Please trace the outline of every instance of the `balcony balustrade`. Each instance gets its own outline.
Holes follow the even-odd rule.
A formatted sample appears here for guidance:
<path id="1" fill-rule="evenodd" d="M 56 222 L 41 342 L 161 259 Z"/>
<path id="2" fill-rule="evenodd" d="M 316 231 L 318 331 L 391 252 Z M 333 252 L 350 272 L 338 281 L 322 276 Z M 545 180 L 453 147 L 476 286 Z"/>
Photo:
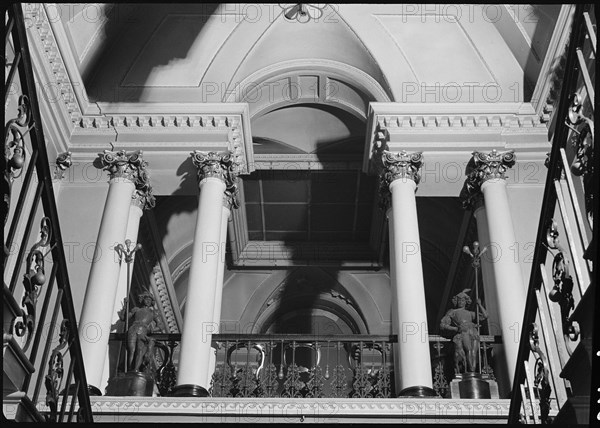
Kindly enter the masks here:
<path id="1" fill-rule="evenodd" d="M 211 397 L 300 398 L 395 398 L 394 367 L 392 344 L 397 342 L 397 335 L 304 335 L 286 334 L 256 335 L 216 334 L 212 336 L 213 347 L 216 351 L 216 360 L 210 390 Z M 154 333 L 149 335 L 154 342 L 154 361 L 143 365 L 142 370 L 149 374 L 155 383 L 153 395 L 166 397 L 170 395 L 176 380 L 178 346 L 182 335 Z M 451 339 L 436 335 L 429 335 L 429 339 L 432 358 L 431 367 L 435 390 L 440 398 L 460 398 L 459 390 L 452 391 L 451 382 L 460 382 L 462 374 L 455 374 L 453 343 Z M 480 339 L 481 353 L 481 372 L 483 380 L 495 384 L 493 368 L 493 347 L 501 343 L 500 336 L 482 335 Z M 111 390 L 110 386 L 107 395 L 144 395 L 152 391 L 145 388 L 127 392 Z M 110 341 L 124 343 L 126 339 L 123 333 L 112 333 Z M 492 398 L 498 398 L 497 387 L 492 386 Z M 115 367 L 124 368 L 123 358 Z"/>

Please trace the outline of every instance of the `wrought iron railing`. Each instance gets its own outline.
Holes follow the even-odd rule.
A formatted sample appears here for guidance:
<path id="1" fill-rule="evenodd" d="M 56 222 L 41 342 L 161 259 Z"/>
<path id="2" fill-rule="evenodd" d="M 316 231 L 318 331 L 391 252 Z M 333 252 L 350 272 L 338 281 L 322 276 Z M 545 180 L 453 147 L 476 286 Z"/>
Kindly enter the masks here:
<path id="1" fill-rule="evenodd" d="M 217 349 L 210 391 L 212 397 L 239 397 L 346 398 L 395 398 L 393 346 L 397 341 L 397 335 L 311 335 L 281 334 L 259 335 L 217 334 L 212 336 L 213 347 Z M 154 341 L 154 362 L 151 366 L 151 374 L 156 384 L 156 391 L 158 396 L 169 396 L 176 383 L 178 346 L 181 339 L 181 334 L 152 333 L 148 336 Z M 434 389 L 441 398 L 453 398 L 450 392 L 450 382 L 456 378 L 453 360 L 453 340 L 442 336 L 430 335 L 431 363 Z M 492 351 L 494 345 L 502 343 L 499 336 L 482 335 L 480 339 L 483 357 L 482 372 L 484 380 L 495 381 Z M 123 333 L 112 333 L 110 341 L 124 343 L 127 336 Z M 114 367 L 123 367 L 123 361 L 119 361 Z"/>
<path id="2" fill-rule="evenodd" d="M 574 393 L 574 386 L 570 383 L 565 370 L 575 348 L 591 337 L 590 329 L 579 325 L 575 313 L 585 300 L 589 300 L 594 287 L 592 258 L 596 251 L 597 239 L 592 240 L 593 229 L 594 206 L 597 193 L 597 175 L 594 170 L 594 160 L 598 155 L 594 145 L 593 113 L 595 108 L 593 78 L 595 74 L 596 39 L 595 20 L 592 11 L 593 5 L 578 4 L 575 10 L 558 108 L 554 110 L 556 117 L 551 149 L 547 163 L 548 171 L 532 267 L 516 369 L 511 396 L 509 423 L 549 423 Z"/>
<path id="3" fill-rule="evenodd" d="M 50 410 L 44 415 L 47 421 L 58 422 L 76 420 L 92 422 L 92 414 L 79 339 L 77 333 L 77 325 L 53 186 L 53 172 L 50 167 L 36 91 L 32 64 L 21 3 L 15 3 L 9 8 L 5 17 L 5 66 L 8 71 L 4 88 L 5 109 L 7 117 L 15 116 L 5 125 L 5 162 L 3 186 L 3 217 L 5 237 L 4 277 L 3 292 L 5 308 L 11 308 L 5 316 L 4 338 L 4 397 L 13 392 L 24 391 L 34 404 L 38 403 L 44 386 L 46 404 Z M 32 238 L 39 224 L 40 239 Z"/>
<path id="4" fill-rule="evenodd" d="M 320 337 L 296 335 L 268 335 L 264 336 L 225 339 L 216 341 L 218 349 L 215 370 L 211 387 L 212 395 L 218 397 L 275 397 L 308 398 L 342 397 L 349 398 L 387 398 L 394 397 L 394 389 L 392 345 L 396 337 L 382 336 L 326 336 Z"/>

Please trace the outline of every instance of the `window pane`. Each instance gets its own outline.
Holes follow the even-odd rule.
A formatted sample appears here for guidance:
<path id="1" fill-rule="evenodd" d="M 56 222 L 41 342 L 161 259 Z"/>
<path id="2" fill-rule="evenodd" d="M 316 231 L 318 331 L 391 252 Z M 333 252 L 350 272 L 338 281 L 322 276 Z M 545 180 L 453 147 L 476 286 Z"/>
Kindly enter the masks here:
<path id="1" fill-rule="evenodd" d="M 276 205 L 264 205 L 266 229 L 270 231 L 303 231 L 307 229 L 307 205 L 291 205 L 280 204 Z"/>
<path id="2" fill-rule="evenodd" d="M 352 231 L 354 215 L 354 205 L 313 205 L 311 208 L 311 230 L 320 231 Z"/>

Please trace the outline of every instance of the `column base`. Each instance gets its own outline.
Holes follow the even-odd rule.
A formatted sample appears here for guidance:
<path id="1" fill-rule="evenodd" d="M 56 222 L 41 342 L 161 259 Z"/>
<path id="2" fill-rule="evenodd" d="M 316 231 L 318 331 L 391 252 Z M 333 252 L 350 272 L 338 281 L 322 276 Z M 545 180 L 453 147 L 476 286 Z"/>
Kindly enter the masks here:
<path id="1" fill-rule="evenodd" d="M 490 385 L 482 379 L 482 374 L 473 372 L 462 373 L 462 380 L 458 381 L 460 396 L 461 398 L 482 399 L 490 399 L 491 397 Z"/>
<path id="2" fill-rule="evenodd" d="M 109 380 L 107 388 L 106 395 L 113 396 L 152 396 L 155 382 L 153 376 L 149 374 L 137 371 L 130 371 L 126 373 L 119 373 Z"/>
<path id="3" fill-rule="evenodd" d="M 192 384 L 181 384 L 183 385 L 178 385 L 173 388 L 170 396 L 177 397 L 210 397 L 209 392 L 205 388 L 198 385 Z"/>
<path id="4" fill-rule="evenodd" d="M 429 398 L 439 397 L 437 393 L 432 388 L 424 386 L 418 385 L 417 386 L 407 387 L 400 391 L 397 397 L 413 397 L 426 398 L 431 397 Z"/>

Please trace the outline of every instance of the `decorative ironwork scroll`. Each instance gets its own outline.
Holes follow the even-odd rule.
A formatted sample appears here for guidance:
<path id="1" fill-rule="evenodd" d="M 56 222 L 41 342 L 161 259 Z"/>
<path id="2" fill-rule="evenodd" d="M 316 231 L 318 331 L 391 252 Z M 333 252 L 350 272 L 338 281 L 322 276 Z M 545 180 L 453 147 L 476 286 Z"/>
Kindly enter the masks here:
<path id="1" fill-rule="evenodd" d="M 18 100 L 17 113 L 17 117 L 8 121 L 5 126 L 5 154 L 6 168 L 4 172 L 4 176 L 6 192 L 4 195 L 4 204 L 3 208 L 4 216 L 3 224 L 6 224 L 10 207 L 12 184 L 16 178 L 21 176 L 26 159 L 26 153 L 24 143 L 24 137 L 27 133 L 33 127 L 30 104 L 27 96 L 21 95 Z M 9 254 L 8 253 L 5 247 L 5 254 Z"/>
<path id="2" fill-rule="evenodd" d="M 363 364 L 358 363 L 354 371 L 353 389 L 352 394 L 352 398 L 363 398 L 372 397 L 373 385 L 375 376 L 373 372 L 367 367 Z"/>
<path id="3" fill-rule="evenodd" d="M 48 364 L 48 371 L 45 377 L 45 386 L 47 391 L 46 398 L 46 403 L 49 407 L 50 411 L 46 418 L 47 422 L 57 422 L 59 393 L 64 373 L 63 360 L 68 348 L 64 352 L 60 352 L 71 343 L 72 339 L 69 332 L 70 326 L 68 319 L 64 319 L 61 323 L 59 335 L 59 343 L 52 351 Z"/>
<path id="4" fill-rule="evenodd" d="M 277 391 L 279 386 L 277 369 L 275 364 L 271 363 L 266 365 L 266 366 L 262 372 L 259 381 L 259 392 L 261 397 L 273 397 L 277 396 Z"/>
<path id="5" fill-rule="evenodd" d="M 333 374 L 331 384 L 332 396 L 338 398 L 343 398 L 348 397 L 347 387 L 348 379 L 346 373 L 346 367 L 338 363 L 333 369 Z"/>
<path id="6" fill-rule="evenodd" d="M 306 393 L 307 385 L 302 379 L 301 374 L 302 373 L 300 367 L 294 363 L 287 366 L 287 375 L 284 382 L 283 387 L 283 391 L 282 396 L 285 397 L 295 398 L 299 398 L 303 397 Z"/>
<path id="7" fill-rule="evenodd" d="M 574 131 L 571 138 L 571 143 L 575 151 L 575 157 L 571 165 L 571 171 L 574 175 L 583 177 L 583 183 L 585 199 L 585 208 L 589 224 L 593 229 L 593 216 L 594 152 L 594 121 L 583 115 L 582 108 L 582 100 L 579 94 L 575 93 L 570 96 L 571 103 L 566 120 L 567 125 Z"/>
<path id="8" fill-rule="evenodd" d="M 235 367 L 235 370 L 233 374 L 233 378 L 232 397 L 251 397 L 256 396 L 256 392 L 258 391 L 259 385 L 255 370 L 250 366 L 246 365 L 241 367 Z"/>
<path id="9" fill-rule="evenodd" d="M 444 357 L 441 352 L 444 346 L 444 345 L 439 342 L 435 342 L 433 345 L 437 352 L 437 355 L 434 360 L 435 367 L 434 368 L 433 384 L 433 388 L 438 395 L 442 397 L 445 397 L 449 389 L 448 382 L 445 375 L 445 370 Z"/>
<path id="10" fill-rule="evenodd" d="M 17 321 L 14 326 L 14 331 L 17 336 L 22 337 L 27 333 L 29 333 L 22 350 L 26 351 L 30 345 L 32 340 L 36 322 L 36 311 L 37 301 L 42 287 L 46 281 L 44 266 L 44 261 L 45 255 L 42 251 L 42 249 L 49 246 L 52 235 L 52 232 L 49 217 L 42 217 L 40 227 L 40 240 L 35 243 L 31 248 L 26 261 L 27 270 L 24 276 L 23 282 L 24 288 L 24 295 L 22 299 L 22 305 L 24 309 L 22 316 L 22 320 Z"/>
<path id="11" fill-rule="evenodd" d="M 310 378 L 306 384 L 307 390 L 306 398 L 321 398 L 325 396 L 323 392 L 324 388 L 324 377 L 323 372 L 320 366 L 316 366 L 310 370 L 309 374 Z"/>
<path id="12" fill-rule="evenodd" d="M 554 284 L 553 288 L 549 294 L 549 299 L 554 302 L 558 303 L 561 311 L 561 317 L 563 333 L 564 335 L 574 341 L 579 337 L 579 330 L 576 322 L 569 319 L 571 312 L 574 308 L 573 286 L 574 286 L 573 280 L 569 272 L 568 263 L 565 257 L 559 242 L 559 234 L 556 222 L 551 218 L 546 235 L 546 244 L 550 250 L 558 250 L 554 256 L 552 267 L 552 273 Z"/>
<path id="13" fill-rule="evenodd" d="M 233 381 L 233 373 L 232 368 L 226 363 L 224 364 L 217 364 L 211 380 L 211 386 L 209 390 L 211 396 L 216 397 L 232 397 Z"/>
<path id="14" fill-rule="evenodd" d="M 388 365 L 384 363 L 384 364 L 378 372 L 377 381 L 375 386 L 374 398 L 388 398 L 392 397 L 392 390 L 393 392 L 392 384 L 393 372 Z"/>
<path id="15" fill-rule="evenodd" d="M 176 341 L 171 341 L 166 345 L 160 342 L 156 342 L 156 347 L 163 350 L 166 356 L 157 371 L 156 378 L 157 387 L 161 396 L 169 396 L 176 383 L 177 370 L 172 360 L 174 349 L 177 345 Z"/>
<path id="16" fill-rule="evenodd" d="M 549 381 L 549 369 L 546 356 L 539 347 L 539 339 L 538 328 L 535 322 L 530 325 L 529 342 L 530 348 L 536 359 L 534 369 L 535 377 L 533 386 L 538 390 L 540 402 L 540 417 L 543 424 L 552 423 L 549 417 L 550 403 L 550 397 L 552 390 Z"/>

